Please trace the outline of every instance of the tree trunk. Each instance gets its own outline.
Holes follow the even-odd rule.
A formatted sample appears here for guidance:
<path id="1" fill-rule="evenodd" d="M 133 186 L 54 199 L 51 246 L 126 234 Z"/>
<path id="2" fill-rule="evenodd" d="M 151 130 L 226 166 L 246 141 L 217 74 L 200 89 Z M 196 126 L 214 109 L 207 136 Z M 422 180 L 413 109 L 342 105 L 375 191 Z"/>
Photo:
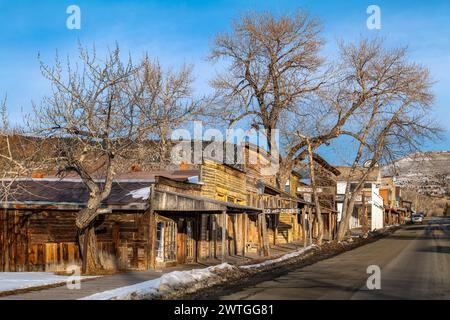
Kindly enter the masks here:
<path id="1" fill-rule="evenodd" d="M 350 218 L 352 215 L 354 207 L 354 204 L 355 200 L 351 198 L 349 206 L 344 205 L 342 215 L 337 234 L 337 241 L 342 241 L 345 239 L 349 226 Z"/>
<path id="2" fill-rule="evenodd" d="M 104 269 L 103 268 L 100 257 L 100 254 L 97 247 L 97 241 L 94 224 L 96 218 L 89 218 L 95 216 L 96 213 L 95 206 L 90 206 L 88 203 L 88 207 L 80 211 L 77 216 L 77 220 L 76 224 L 78 228 L 79 232 L 79 243 L 81 251 L 82 263 L 82 272 L 85 274 L 95 274 Z M 86 225 L 82 223 L 83 219 L 85 222 L 87 218 L 88 220 L 92 221 Z"/>
<path id="3" fill-rule="evenodd" d="M 323 217 L 322 216 L 320 202 L 317 194 L 314 165 L 313 154 L 311 146 L 309 142 L 308 143 L 309 164 L 311 183 L 312 191 L 314 200 L 316 217 L 318 226 L 317 245 L 321 245 L 323 241 L 324 229 Z"/>
<path id="4" fill-rule="evenodd" d="M 82 270 L 83 274 L 95 274 L 102 270 L 103 270 L 97 245 L 97 240 L 94 227 L 90 226 L 81 231 L 79 238 L 80 247 L 82 248 Z"/>

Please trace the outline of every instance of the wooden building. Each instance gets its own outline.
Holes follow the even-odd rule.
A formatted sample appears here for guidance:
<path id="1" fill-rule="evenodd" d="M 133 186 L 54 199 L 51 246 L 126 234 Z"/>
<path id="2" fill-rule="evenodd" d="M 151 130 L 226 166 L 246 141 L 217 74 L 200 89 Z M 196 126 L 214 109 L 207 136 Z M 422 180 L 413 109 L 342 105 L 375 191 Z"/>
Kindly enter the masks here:
<path id="1" fill-rule="evenodd" d="M 403 200 L 400 186 L 396 185 L 394 177 L 390 176 L 386 176 L 381 179 L 380 195 L 383 199 L 384 207 L 384 221 L 386 225 L 404 224 L 408 218 L 411 218 L 412 210 L 412 203 L 407 201 Z"/>
<path id="2" fill-rule="evenodd" d="M 384 228 L 384 210 L 383 199 L 380 194 L 381 179 L 380 168 L 376 168 L 369 173 L 362 187 L 363 187 L 356 196 L 355 206 L 351 217 L 350 218 L 350 229 L 361 229 L 365 231 L 380 229 Z M 338 210 L 342 212 L 345 192 L 348 181 L 350 182 L 350 192 L 354 192 L 357 186 L 360 182 L 362 178 L 367 172 L 367 168 L 363 167 L 357 167 L 352 174 L 352 167 L 337 167 L 341 171 L 341 175 L 338 180 Z"/>
<path id="3" fill-rule="evenodd" d="M 313 154 L 315 177 L 319 203 L 321 207 L 322 216 L 324 224 L 324 233 L 327 239 L 333 239 L 337 231 L 338 221 L 338 213 L 336 204 L 337 184 L 337 180 L 341 173 L 339 170 L 330 164 L 324 159 L 317 154 Z M 313 201 L 312 189 L 311 186 L 301 181 L 297 189 L 297 195 L 303 199 L 309 202 Z M 309 179 L 309 169 L 306 165 L 300 169 L 303 177 Z M 315 219 L 313 222 L 313 229 L 316 234 L 317 232 L 317 225 Z"/>
<path id="4" fill-rule="evenodd" d="M 299 198 L 296 193 L 301 178 L 299 174 L 295 172 L 291 173 L 284 190 L 277 187 L 277 182 L 273 173 L 274 170 L 278 170 L 278 162 L 271 157 L 266 151 L 248 143 L 244 149 L 245 157 L 246 184 L 248 203 L 250 205 L 264 210 L 264 216 L 267 232 L 262 231 L 266 238 L 265 241 L 267 245 L 273 245 L 290 243 L 305 240 L 307 232 L 304 219 L 306 218 L 308 210 L 312 207 L 312 204 Z M 254 231 L 249 233 L 250 242 L 255 244 L 257 235 L 257 224 L 255 221 L 249 225 Z"/>
<path id="5" fill-rule="evenodd" d="M 259 160 L 254 163 L 247 161 L 240 165 L 229 165 L 207 158 L 199 165 L 183 166 L 181 170 L 146 172 L 135 171 L 117 176 L 110 195 L 102 204 L 95 222 L 97 242 L 103 267 L 113 270 L 143 270 L 216 259 L 225 259 L 229 256 L 244 256 L 250 253 L 269 254 L 270 246 L 304 240 L 307 236 L 305 220 L 312 209 L 311 203 L 299 198 L 296 193 L 301 177 L 296 173 L 292 173 L 285 190 L 278 189 L 273 175 L 265 173 L 263 169 L 272 160 L 261 150 L 247 150 L 247 154 L 255 152 L 252 156 Z M 0 271 L 45 271 L 64 270 L 68 265 L 81 263 L 80 249 L 75 221 L 77 214 L 86 204 L 89 192 L 79 179 L 71 178 L 62 180 L 52 177 L 36 179 L 24 179 L 14 182 L 10 199 L 4 202 L 0 223 Z"/>
<path id="6" fill-rule="evenodd" d="M 244 250 L 244 245 L 236 227 L 236 215 L 244 212 L 257 213 L 258 209 L 247 207 L 239 204 L 214 200 L 202 196 L 202 185 L 156 176 L 152 181 L 115 181 L 111 194 L 102 205 L 99 215 L 95 223 L 98 247 L 101 252 L 102 263 L 107 269 L 122 270 L 142 270 L 196 261 L 213 256 L 222 256 Z M 80 251 L 75 224 L 76 213 L 84 207 L 88 196 L 88 191 L 80 181 L 59 181 L 52 178 L 17 182 L 17 187 L 10 201 L 4 202 L 0 230 L 0 271 L 50 271 L 62 269 L 71 264 L 80 264 Z"/>

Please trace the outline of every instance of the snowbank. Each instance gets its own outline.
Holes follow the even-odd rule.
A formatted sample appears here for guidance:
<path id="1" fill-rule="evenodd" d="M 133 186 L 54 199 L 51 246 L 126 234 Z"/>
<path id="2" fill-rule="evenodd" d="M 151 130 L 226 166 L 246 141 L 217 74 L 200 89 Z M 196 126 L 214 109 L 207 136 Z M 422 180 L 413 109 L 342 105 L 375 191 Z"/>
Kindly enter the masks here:
<path id="1" fill-rule="evenodd" d="M 268 260 L 258 264 L 242 266 L 239 268 L 246 269 L 255 269 L 265 267 L 274 264 L 282 262 L 286 260 L 294 258 L 304 254 L 314 248 L 318 246 L 315 245 L 311 245 L 309 246 L 288 254 L 286 254 L 279 258 L 271 260 Z"/>
<path id="2" fill-rule="evenodd" d="M 65 284 L 69 280 L 75 278 L 73 277 L 56 275 L 52 273 L 42 272 L 0 272 L 0 292 L 13 291 L 13 290 L 24 289 L 35 287 L 48 286 L 46 285 Z M 92 278 L 94 277 L 80 277 L 80 279 Z"/>
<path id="3" fill-rule="evenodd" d="M 194 290 L 213 285 L 222 281 L 227 278 L 222 277 L 221 274 L 246 270 L 250 270 L 261 268 L 288 260 L 302 255 L 316 247 L 316 245 L 312 245 L 302 249 L 282 256 L 282 257 L 257 264 L 238 267 L 226 263 L 202 269 L 196 269 L 185 271 L 175 271 L 165 274 L 159 278 L 132 285 L 98 293 L 79 299 L 82 300 L 121 300 L 150 299 L 160 297 L 180 289 L 188 288 L 190 290 Z"/>
<path id="4" fill-rule="evenodd" d="M 201 286 L 201 282 L 205 280 L 217 278 L 217 280 L 220 280 L 220 273 L 223 272 L 236 271 L 238 268 L 226 263 L 225 263 L 220 265 L 210 267 L 203 269 L 196 269 L 185 271 L 174 271 L 166 274 L 158 278 L 133 285 L 102 292 L 85 297 L 79 300 L 128 300 L 157 297 L 178 289 L 190 287 Z"/>

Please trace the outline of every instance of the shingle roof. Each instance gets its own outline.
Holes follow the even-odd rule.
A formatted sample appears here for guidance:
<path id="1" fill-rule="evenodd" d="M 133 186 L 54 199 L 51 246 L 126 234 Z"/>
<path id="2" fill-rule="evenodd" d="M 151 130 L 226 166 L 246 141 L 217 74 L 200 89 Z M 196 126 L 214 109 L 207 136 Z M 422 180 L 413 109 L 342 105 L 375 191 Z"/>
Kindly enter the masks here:
<path id="1" fill-rule="evenodd" d="M 35 180 L 23 180 L 15 181 L 12 185 L 8 197 L 8 202 L 37 203 L 61 203 L 80 204 L 84 205 L 87 201 L 89 197 L 89 190 L 81 181 L 69 180 L 37 179 Z M 147 182 L 114 182 L 109 197 L 102 203 L 106 205 L 126 205 L 132 203 L 141 203 L 143 204 L 148 202 L 146 194 L 148 187 L 148 193 L 151 183 Z M 137 192 L 139 190 L 142 192 Z"/>

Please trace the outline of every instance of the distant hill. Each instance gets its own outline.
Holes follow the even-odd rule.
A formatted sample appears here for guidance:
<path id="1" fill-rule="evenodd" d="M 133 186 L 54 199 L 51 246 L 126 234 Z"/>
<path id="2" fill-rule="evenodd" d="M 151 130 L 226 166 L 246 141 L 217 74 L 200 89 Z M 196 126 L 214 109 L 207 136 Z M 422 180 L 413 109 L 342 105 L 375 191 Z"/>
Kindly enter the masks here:
<path id="1" fill-rule="evenodd" d="M 394 176 L 398 185 L 402 186 L 409 189 L 417 191 L 422 194 L 437 197 L 449 197 L 450 193 L 450 151 L 444 151 L 440 152 L 428 152 L 412 154 L 393 163 L 382 168 L 382 176 Z"/>

